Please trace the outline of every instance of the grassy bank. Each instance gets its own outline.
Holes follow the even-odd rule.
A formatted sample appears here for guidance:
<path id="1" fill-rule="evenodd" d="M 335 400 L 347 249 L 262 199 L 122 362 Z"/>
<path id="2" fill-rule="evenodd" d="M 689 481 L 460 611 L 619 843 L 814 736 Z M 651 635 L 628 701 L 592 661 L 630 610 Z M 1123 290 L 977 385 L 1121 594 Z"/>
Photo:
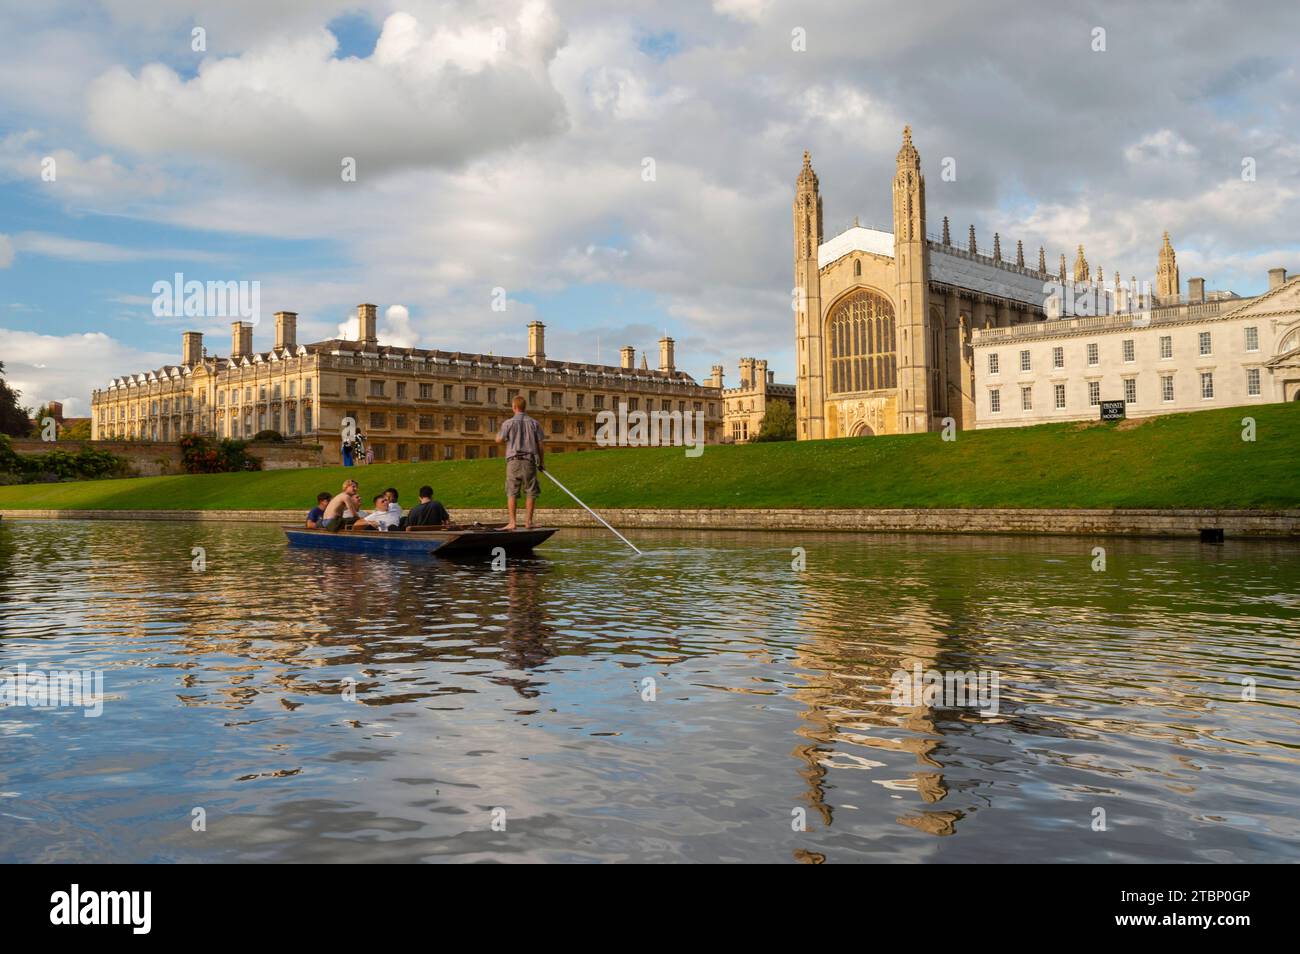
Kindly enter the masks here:
<path id="1" fill-rule="evenodd" d="M 1300 403 L 1177 414 L 1116 425 L 1051 424 L 1032 428 L 961 432 L 954 443 L 934 434 L 811 442 L 708 447 L 700 458 L 688 459 L 680 448 L 626 449 L 552 455 L 548 463 L 558 477 L 593 507 L 710 508 L 822 508 L 995 507 L 1050 508 L 1300 508 Z M 358 478 L 364 495 L 395 485 L 409 507 L 420 484 L 429 482 L 449 508 L 501 506 L 504 469 L 501 459 L 130 479 L 0 487 L 0 509 L 308 509 L 319 490 L 336 490 L 346 475 Z M 574 505 L 543 477 L 544 506 Z M 1241 420 L 1248 414 L 1258 422 L 1255 442 L 1243 442 Z"/>

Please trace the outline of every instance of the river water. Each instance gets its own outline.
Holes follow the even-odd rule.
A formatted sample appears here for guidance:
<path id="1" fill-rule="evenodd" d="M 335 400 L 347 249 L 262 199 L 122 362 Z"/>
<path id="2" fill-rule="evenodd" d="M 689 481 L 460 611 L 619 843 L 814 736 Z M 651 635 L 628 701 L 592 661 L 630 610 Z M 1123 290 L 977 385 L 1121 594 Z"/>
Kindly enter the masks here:
<path id="1" fill-rule="evenodd" d="M 0 665 L 12 688 L 18 670 L 102 675 L 102 707 L 38 707 L 39 698 L 12 692 L 0 713 L 0 861 L 938 861 L 1300 861 L 1300 666 L 1300 545 L 1291 543 L 848 535 L 643 532 L 633 538 L 647 554 L 637 558 L 606 533 L 570 530 L 500 571 L 483 561 L 393 560 L 289 548 L 271 526 L 0 520 Z M 899 694 L 903 671 L 923 686 L 930 674 L 983 673 L 984 696 Z"/>

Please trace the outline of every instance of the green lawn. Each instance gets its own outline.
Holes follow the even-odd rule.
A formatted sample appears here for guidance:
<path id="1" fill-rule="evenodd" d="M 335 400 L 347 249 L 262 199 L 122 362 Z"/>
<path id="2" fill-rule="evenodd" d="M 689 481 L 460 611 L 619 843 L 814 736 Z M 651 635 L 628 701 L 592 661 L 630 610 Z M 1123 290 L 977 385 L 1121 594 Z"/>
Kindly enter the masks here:
<path id="1" fill-rule="evenodd" d="M 1122 425 L 1051 424 L 1031 428 L 960 432 L 954 443 L 933 434 L 739 446 L 709 446 L 700 458 L 687 458 L 680 448 L 622 449 L 552 455 L 548 461 L 556 476 L 593 507 L 724 508 L 796 507 L 801 508 L 1013 507 L 1032 508 L 1300 508 L 1300 404 L 1290 403 L 1172 415 Z M 500 459 L 273 471 L 242 474 L 162 477 L 0 487 L 0 508 L 131 509 L 308 509 L 319 490 L 336 490 L 346 475 L 359 479 L 363 497 L 391 485 L 399 488 L 404 505 L 414 504 L 416 488 L 427 481 L 450 508 L 502 506 L 504 465 Z M 543 505 L 574 506 L 543 477 Z M 1242 441 L 1242 419 L 1249 414 L 1258 422 L 1255 442 Z"/>

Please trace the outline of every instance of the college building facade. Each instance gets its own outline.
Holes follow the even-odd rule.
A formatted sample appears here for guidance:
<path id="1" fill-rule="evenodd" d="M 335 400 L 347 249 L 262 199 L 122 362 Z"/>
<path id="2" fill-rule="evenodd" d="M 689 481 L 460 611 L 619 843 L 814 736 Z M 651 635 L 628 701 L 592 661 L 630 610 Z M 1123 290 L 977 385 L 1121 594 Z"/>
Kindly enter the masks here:
<path id="1" fill-rule="evenodd" d="M 1300 399 L 1300 278 L 1287 278 L 1284 268 L 1269 270 L 1270 289 L 1260 296 L 1244 298 L 1225 292 L 1206 294 L 1201 279 L 1191 279 L 1189 296 L 1160 294 L 1142 311 L 1063 318 L 1019 327 L 976 330 L 974 340 L 978 427 L 983 428 L 1037 424 L 1055 420 L 1097 420 L 1102 402 L 1123 401 L 1127 418 L 1219 407 L 1251 405 Z"/>
<path id="2" fill-rule="evenodd" d="M 768 370 L 768 361 L 745 356 L 739 360 L 739 386 L 732 388 L 723 388 L 723 368 L 719 364 L 712 367 L 713 385 L 721 390 L 724 406 L 722 431 L 723 441 L 733 443 L 747 443 L 759 436 L 769 405 L 774 402 L 783 402 L 793 409 L 796 398 L 796 385 L 776 383 L 774 371 Z"/>
<path id="3" fill-rule="evenodd" d="M 938 236 L 928 233 L 924 176 L 909 127 L 905 127 L 892 184 L 893 231 L 855 225 L 826 240 L 820 183 L 806 151 L 795 186 L 793 210 L 797 438 L 813 439 L 936 431 L 949 420 L 964 429 L 1098 415 L 1097 400 L 1129 399 L 1134 414 L 1171 412 L 1225 404 L 1295 399 L 1297 358 L 1295 288 L 1282 269 L 1271 270 L 1269 293 L 1249 300 L 1228 292 L 1206 292 L 1203 279 L 1189 279 L 1187 295 L 1181 295 L 1176 255 L 1166 232 L 1158 257 L 1155 286 L 1104 281 L 1101 266 L 1091 267 L 1080 244 L 1070 270 L 1062 253 L 1056 272 L 1049 272 L 1045 250 L 1039 247 L 1036 267 L 1027 266 L 1022 242 L 1004 258 L 1001 236 L 995 232 L 991 248 L 980 250 L 971 224 L 965 249 L 953 243 L 947 217 Z"/>
<path id="4" fill-rule="evenodd" d="M 498 456 L 495 436 L 517 393 L 527 397 L 529 414 L 541 421 L 552 453 L 596 448 L 596 416 L 604 410 L 693 413 L 703 414 L 705 443 L 717 443 L 721 435 L 722 396 L 719 388 L 697 382 L 675 366 L 673 338 L 660 338 L 659 368 L 651 370 L 644 357 L 637 369 L 633 347 L 623 347 L 619 366 L 552 361 L 545 356 L 544 325 L 536 320 L 528 326 L 528 355 L 512 357 L 387 346 L 378 342 L 376 305 L 359 305 L 359 339 L 297 343 L 295 312 L 276 312 L 274 347 L 255 352 L 250 323 L 233 322 L 230 357 L 209 357 L 198 332 L 184 332 L 180 364 L 117 378 L 92 394 L 92 438 L 173 441 L 188 433 L 247 439 L 264 430 L 323 444 L 327 462 L 339 461 L 344 418 L 352 417 L 378 461 L 431 461 Z"/>

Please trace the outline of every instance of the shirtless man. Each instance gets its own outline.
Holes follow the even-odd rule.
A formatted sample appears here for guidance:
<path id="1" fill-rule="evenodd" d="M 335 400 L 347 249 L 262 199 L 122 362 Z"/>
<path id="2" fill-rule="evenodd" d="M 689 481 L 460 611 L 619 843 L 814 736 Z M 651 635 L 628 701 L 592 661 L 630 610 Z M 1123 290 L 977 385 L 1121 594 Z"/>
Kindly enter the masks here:
<path id="1" fill-rule="evenodd" d="M 342 491 L 331 499 L 325 510 L 324 516 L 320 526 L 327 531 L 336 532 L 342 529 L 346 518 L 350 516 L 354 518 L 360 510 L 360 499 L 358 493 L 358 486 L 356 480 L 348 479 L 343 484 Z"/>

